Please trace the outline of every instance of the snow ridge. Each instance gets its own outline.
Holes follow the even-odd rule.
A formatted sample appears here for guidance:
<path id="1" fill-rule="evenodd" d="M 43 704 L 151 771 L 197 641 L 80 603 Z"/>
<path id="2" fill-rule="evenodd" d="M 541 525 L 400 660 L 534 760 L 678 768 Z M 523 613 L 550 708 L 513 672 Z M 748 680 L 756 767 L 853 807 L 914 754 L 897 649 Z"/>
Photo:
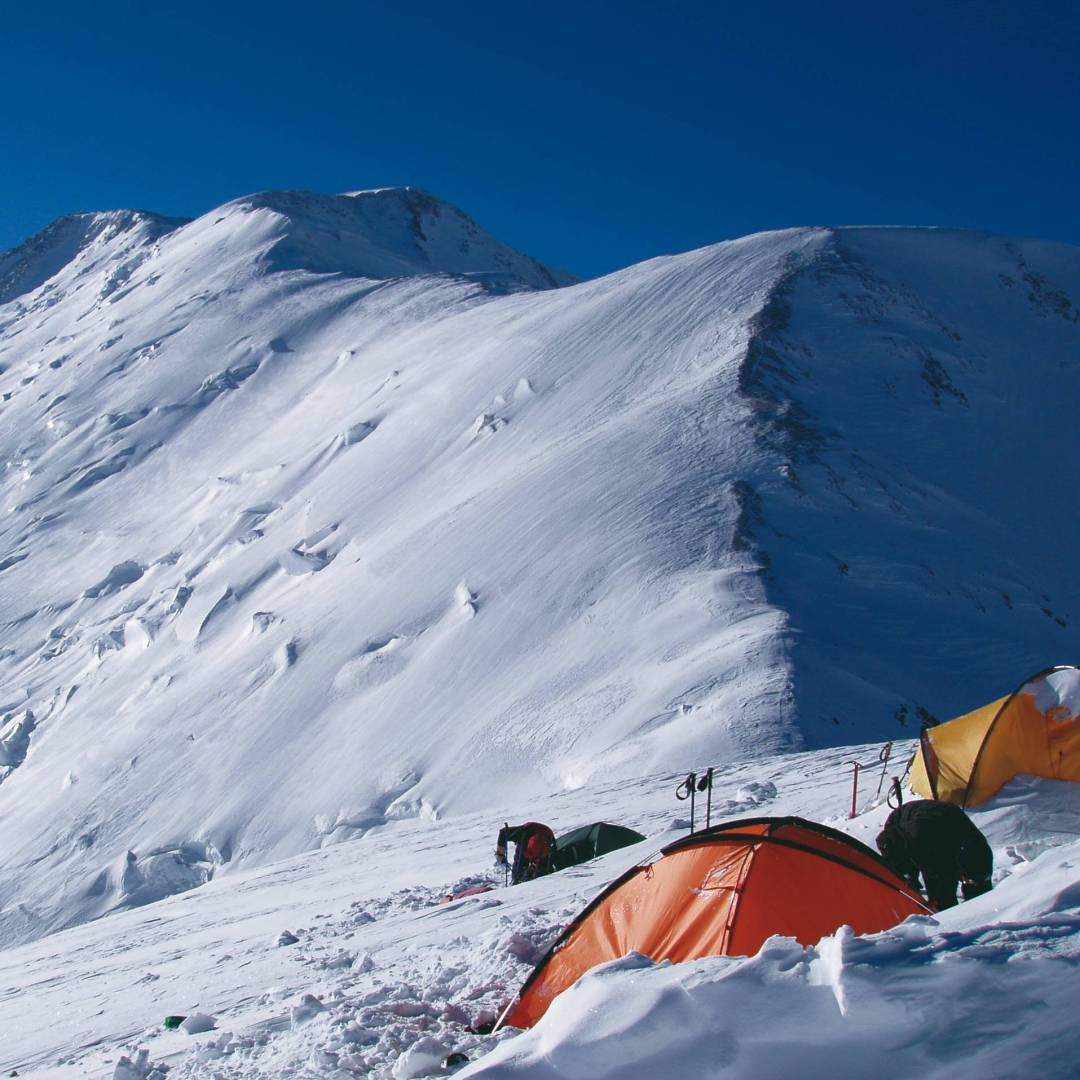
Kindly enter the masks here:
<path id="1" fill-rule="evenodd" d="M 167 234 L 187 223 L 187 219 L 170 218 L 143 211 L 118 210 L 105 212 L 73 214 L 59 219 L 17 247 L 0 255 L 0 306 L 39 288 L 77 260 L 81 272 L 86 273 L 103 260 L 111 260 L 130 268 L 129 259 Z"/>
<path id="2" fill-rule="evenodd" d="M 317 272 L 381 278 L 427 273 L 466 274 L 476 276 L 495 289 L 528 287 L 542 290 L 574 283 L 572 276 L 551 269 L 499 242 L 458 209 L 418 189 L 407 187 L 359 191 L 337 196 L 300 191 L 263 192 L 233 201 L 221 209 L 226 216 L 237 209 L 245 213 L 269 212 L 281 220 L 282 233 L 266 256 L 272 269 L 304 269 Z"/>
<path id="3" fill-rule="evenodd" d="M 739 384 L 760 421 L 758 434 L 771 462 L 767 472 L 744 481 L 745 540 L 765 568 L 765 593 L 788 616 L 796 710 L 809 741 L 829 740 L 861 716 L 916 726 L 920 718 L 955 716 L 978 703 L 969 686 L 993 687 L 987 698 L 1012 689 L 999 673 L 1014 681 L 1076 652 L 1080 571 L 1063 537 L 1080 525 L 1080 503 L 1054 494 L 1056 464 L 1080 451 L 1070 406 L 1080 397 L 1080 313 L 1069 296 L 1080 296 L 1080 266 L 1075 249 L 963 231 L 836 229 L 814 259 L 787 272 L 756 320 Z M 1041 527 L 1032 515 L 1032 500 L 1052 506 L 1053 527 Z M 957 681 L 957 642 L 963 642 L 964 679 Z"/>

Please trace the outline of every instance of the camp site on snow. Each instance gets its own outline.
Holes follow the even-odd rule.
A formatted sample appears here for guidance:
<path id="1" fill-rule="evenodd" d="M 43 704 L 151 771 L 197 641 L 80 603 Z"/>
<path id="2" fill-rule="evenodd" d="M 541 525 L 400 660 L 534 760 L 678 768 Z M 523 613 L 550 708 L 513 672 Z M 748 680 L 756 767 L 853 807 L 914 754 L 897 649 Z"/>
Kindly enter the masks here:
<path id="1" fill-rule="evenodd" d="M 919 739 L 891 755 L 889 745 L 854 775 L 855 790 L 848 810 L 848 786 L 853 779 L 842 749 L 828 757 L 829 786 L 822 789 L 821 756 L 809 755 L 805 774 L 781 757 L 770 781 L 740 765 L 703 767 L 685 777 L 653 777 L 632 797 L 602 802 L 641 829 L 606 818 L 559 831 L 540 820 L 500 825 L 493 871 L 478 867 L 449 892 L 430 891 L 409 901 L 418 918 L 430 907 L 454 919 L 505 908 L 512 950 L 532 967 L 516 987 L 487 973 L 459 969 L 459 990 L 434 1029 L 425 1008 L 409 1003 L 403 982 L 383 1005 L 364 1006 L 365 1024 L 347 1029 L 349 1040 L 374 1040 L 382 1027 L 392 1039 L 387 1076 L 464 1075 L 502 1077 L 503 1062 L 534 1059 L 538 1052 L 529 1032 L 546 1030 L 548 1013 L 559 1012 L 554 1027 L 560 1031 L 580 1008 L 556 1010 L 559 1001 L 599 992 L 602 972 L 690 970 L 711 958 L 769 958 L 783 941 L 812 955 L 824 942 L 862 935 L 894 952 L 902 940 L 920 944 L 943 910 L 971 896 L 993 905 L 998 891 L 1008 896 L 1014 872 L 998 839 L 993 855 L 967 810 L 984 815 L 992 837 L 1023 835 L 1021 801 L 994 802 L 1018 777 L 1064 784 L 1053 812 L 1064 822 L 1072 813 L 1080 830 L 1080 668 L 1059 665 L 1027 678 L 1012 693 L 955 720 L 925 727 Z M 968 876 L 984 875 L 990 896 L 955 888 L 969 875 L 962 865 L 944 867 L 946 893 L 942 894 L 939 870 L 918 846 L 927 839 L 940 848 L 952 814 L 982 843 L 989 861 Z M 597 885 L 594 895 L 532 944 L 533 894 L 566 875 L 586 871 Z M 223 1017 L 172 1010 L 157 1021 L 168 1039 L 214 1038 Z M 312 1033 L 312 1017 L 325 1016 L 331 1000 L 309 994 L 290 1011 L 292 1031 Z M 117 1063 L 117 1080 L 165 1077 L 145 1051 Z M 805 793 L 802 814 L 746 814 L 783 798 L 786 783 Z M 370 956 L 359 966 L 343 952 L 318 962 L 325 971 L 372 971 Z M 690 818 L 657 817 L 633 818 L 635 800 L 646 806 L 684 807 Z M 304 949 L 310 933 L 281 932 L 275 944 L 282 951 Z M 233 1055 L 242 1044 L 229 1034 L 206 1044 Z M 370 905 L 344 925 L 378 926 Z M 727 773 L 757 777 L 732 789 L 724 782 Z M 910 809 L 923 832 L 904 832 L 904 816 Z M 802 816 L 813 807 L 833 825 Z M 692 1033 L 699 1007 L 685 1016 Z M 770 1000 L 766 981 L 759 1004 Z"/>
<path id="2" fill-rule="evenodd" d="M 583 909 L 556 940 L 499 1019 L 498 1026 L 533 1027 L 553 999 L 592 968 L 630 953 L 676 962 L 721 955 L 753 955 L 772 934 L 810 945 L 846 924 L 859 934 L 888 929 L 911 915 L 929 915 L 955 902 L 955 895 L 943 903 L 930 903 L 919 891 L 919 866 L 908 880 L 890 867 L 889 852 L 878 853 L 843 832 L 799 818 L 760 818 L 716 824 L 668 845 L 652 860 L 632 866 Z M 1027 679 L 1009 695 L 958 719 L 923 730 L 918 750 L 908 762 L 911 790 L 930 799 L 975 806 L 988 801 L 1016 774 L 1080 782 L 1080 668 L 1057 665 Z M 679 787 L 680 798 L 705 788 L 711 801 L 712 768 L 698 780 L 692 775 Z M 989 886 L 990 865 L 972 876 Z M 924 868 L 925 886 L 933 898 L 933 881 Z M 942 817 L 963 813 L 949 805 Z M 961 868 L 953 877 L 952 890 L 964 875 Z M 903 811 L 901 793 L 892 817 Z M 891 790 L 899 793 L 901 778 L 897 776 Z M 567 835 L 575 838 L 599 824 Z M 981 841 L 981 832 L 963 820 Z"/>
<path id="3" fill-rule="evenodd" d="M 959 807 L 985 803 L 1017 774 L 1080 782 L 1080 669 L 1059 665 L 1027 679 L 1010 695 L 953 721 L 924 729 L 918 749 L 907 762 L 910 790 L 931 800 L 904 804 L 899 776 L 888 789 L 898 799 L 874 850 L 844 832 L 800 818 L 752 818 L 709 825 L 665 847 L 654 857 L 633 865 L 605 889 L 568 924 L 495 1023 L 480 1030 L 532 1027 L 542 1018 L 552 1000 L 593 968 L 631 954 L 678 963 L 709 956 L 754 955 L 771 936 L 779 935 L 809 946 L 846 924 L 861 935 L 889 929 L 911 915 L 929 915 L 956 903 L 955 889 L 962 878 L 979 887 L 964 891 L 965 899 L 989 890 L 993 859 L 983 837 Z M 646 840 L 640 832 L 601 821 L 556 837 L 547 824 L 528 822 L 499 830 L 496 863 L 507 867 L 507 844 L 517 845 L 511 883 L 520 884 Z M 932 876 L 900 829 L 910 810 L 932 835 L 948 830 L 953 814 L 987 853 L 976 873 L 945 867 L 945 894 Z M 713 768 L 680 783 L 676 793 L 682 800 L 703 793 L 711 814 Z M 461 899 L 491 889 L 473 887 L 449 899 Z M 941 813 L 920 812 L 938 806 Z"/>

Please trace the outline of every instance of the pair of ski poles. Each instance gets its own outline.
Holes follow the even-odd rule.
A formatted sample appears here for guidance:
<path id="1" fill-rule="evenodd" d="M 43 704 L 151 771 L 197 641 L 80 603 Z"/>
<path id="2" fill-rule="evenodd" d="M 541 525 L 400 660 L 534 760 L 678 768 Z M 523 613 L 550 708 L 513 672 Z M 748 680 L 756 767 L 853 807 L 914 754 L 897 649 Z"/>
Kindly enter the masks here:
<path id="1" fill-rule="evenodd" d="M 706 830 L 711 826 L 711 803 L 714 769 L 710 766 L 706 772 L 699 776 L 693 772 L 689 773 L 685 780 L 680 783 L 676 789 L 676 798 L 682 801 L 689 799 L 691 803 L 691 835 L 695 831 L 696 799 L 696 794 L 703 791 L 707 793 L 706 808 Z"/>

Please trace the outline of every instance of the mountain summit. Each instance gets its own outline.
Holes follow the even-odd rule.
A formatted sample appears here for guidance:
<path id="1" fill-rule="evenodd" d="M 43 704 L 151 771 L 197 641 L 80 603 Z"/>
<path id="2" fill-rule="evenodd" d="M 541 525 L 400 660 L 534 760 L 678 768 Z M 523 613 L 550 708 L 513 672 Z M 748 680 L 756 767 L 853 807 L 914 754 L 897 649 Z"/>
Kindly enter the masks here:
<path id="1" fill-rule="evenodd" d="M 62 218 L 0 258 L 0 304 L 31 293 L 49 281 L 51 293 L 76 277 L 86 279 L 105 267 L 108 279 L 101 288 L 106 295 L 126 281 L 170 233 L 181 230 L 167 246 L 177 245 L 198 270 L 198 255 L 251 264 L 267 271 L 299 270 L 380 279 L 439 273 L 473 278 L 496 291 L 556 288 L 576 280 L 504 245 L 455 207 L 417 189 L 405 187 L 325 195 L 301 191 L 267 191 L 239 198 L 194 221 L 129 210 L 77 214 Z"/>
<path id="2" fill-rule="evenodd" d="M 271 262 L 276 269 L 299 269 L 383 278 L 429 273 L 475 275 L 495 283 L 520 283 L 532 288 L 544 289 L 572 283 L 575 278 L 551 269 L 501 243 L 456 208 L 419 189 L 408 187 L 359 191 L 333 196 L 291 191 L 266 192 L 236 200 L 222 209 L 227 221 L 233 212 L 274 215 L 280 222 L 281 236 L 272 247 Z"/>
<path id="3" fill-rule="evenodd" d="M 0 622 L 0 860 L 0 931 L 15 941 L 192 887 L 228 870 L 366 835 L 404 817 L 432 822 L 503 799 L 798 748 L 915 733 L 920 717 L 956 714 L 1080 647 L 1080 581 L 1070 546 L 1080 512 L 1062 477 L 1080 445 L 1071 410 L 1080 393 L 1080 252 L 1065 246 L 938 230 L 795 228 L 654 260 L 577 285 L 493 240 L 457 211 L 409 188 L 338 196 L 277 192 L 239 199 L 186 224 L 138 215 L 59 229 L 2 258 L 7 291 L 0 309 Z"/>
<path id="4" fill-rule="evenodd" d="M 61 284 L 55 280 L 68 267 L 74 275 L 90 273 L 97 266 L 112 263 L 115 269 L 109 280 L 116 283 L 122 275 L 116 272 L 122 267 L 127 271 L 134 268 L 132 260 L 141 261 L 156 241 L 177 227 L 187 223 L 187 219 L 168 218 L 140 211 L 119 210 L 106 212 L 73 214 L 59 219 L 18 247 L 0 255 L 0 304 L 5 304 L 50 282 L 53 290 Z"/>

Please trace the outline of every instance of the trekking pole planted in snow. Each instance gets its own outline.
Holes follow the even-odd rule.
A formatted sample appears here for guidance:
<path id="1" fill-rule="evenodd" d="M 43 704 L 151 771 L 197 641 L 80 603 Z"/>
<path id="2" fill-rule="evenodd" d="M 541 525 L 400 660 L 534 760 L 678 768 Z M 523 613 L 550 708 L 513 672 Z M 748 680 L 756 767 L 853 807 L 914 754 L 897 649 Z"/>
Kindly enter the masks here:
<path id="1" fill-rule="evenodd" d="M 509 865 L 506 855 L 506 849 L 504 843 L 497 845 L 497 855 L 501 855 L 500 859 L 504 870 L 504 887 L 508 887 L 509 881 Z M 509 829 L 509 823 L 504 821 L 504 827 L 501 835 L 505 836 Z"/>
<path id="2" fill-rule="evenodd" d="M 882 749 L 879 754 L 879 759 L 882 763 L 882 770 L 877 791 L 876 798 L 880 798 L 882 788 L 887 771 L 893 743 L 890 740 Z"/>
<path id="3" fill-rule="evenodd" d="M 849 817 L 854 819 L 857 815 L 857 800 L 859 772 L 863 767 L 861 763 L 857 761 L 852 760 L 844 763 L 846 765 L 850 765 L 854 767 L 852 796 L 851 807 Z"/>
<path id="4" fill-rule="evenodd" d="M 692 835 L 695 830 L 695 806 L 696 776 L 692 771 L 687 777 L 676 789 L 675 796 L 681 801 L 685 801 L 688 797 L 691 802 L 691 817 L 690 830 Z"/>
<path id="5" fill-rule="evenodd" d="M 900 778 L 901 782 L 907 778 L 913 766 L 919 751 L 917 748 L 910 757 L 903 773 Z"/>
<path id="6" fill-rule="evenodd" d="M 709 767 L 706 773 L 698 782 L 698 791 L 703 790 L 707 791 L 706 830 L 711 826 L 711 803 L 713 772 L 713 768 Z"/>

